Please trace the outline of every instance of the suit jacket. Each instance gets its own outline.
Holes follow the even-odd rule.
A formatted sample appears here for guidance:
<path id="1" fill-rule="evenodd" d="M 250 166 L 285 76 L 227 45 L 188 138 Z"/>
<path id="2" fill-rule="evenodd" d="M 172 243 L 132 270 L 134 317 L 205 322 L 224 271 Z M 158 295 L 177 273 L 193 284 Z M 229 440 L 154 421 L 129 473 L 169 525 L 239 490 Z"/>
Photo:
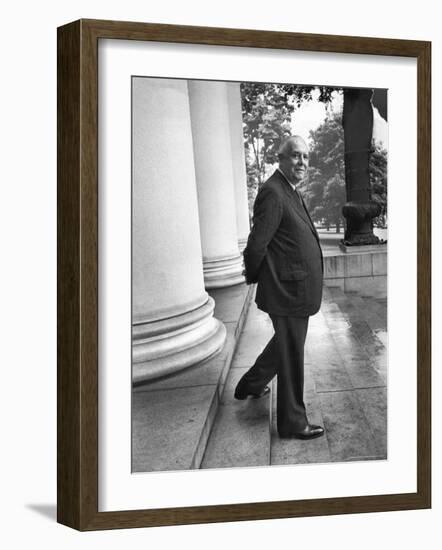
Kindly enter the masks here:
<path id="1" fill-rule="evenodd" d="M 256 302 L 260 309 L 270 314 L 285 316 L 306 317 L 314 314 L 319 310 L 322 297 L 323 271 L 323 260 L 318 235 L 302 199 L 278 170 L 259 189 L 254 205 L 253 224 L 244 253 L 245 274 L 247 284 L 257 283 Z"/>

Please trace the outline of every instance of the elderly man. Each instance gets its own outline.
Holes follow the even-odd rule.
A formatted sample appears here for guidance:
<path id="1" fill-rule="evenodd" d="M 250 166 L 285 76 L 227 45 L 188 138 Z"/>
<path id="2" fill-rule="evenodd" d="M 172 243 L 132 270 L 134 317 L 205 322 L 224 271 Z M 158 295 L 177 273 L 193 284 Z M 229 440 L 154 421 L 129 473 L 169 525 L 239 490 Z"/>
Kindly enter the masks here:
<path id="1" fill-rule="evenodd" d="M 285 438 L 311 439 L 323 435 L 324 428 L 308 423 L 303 397 L 304 377 L 304 349 L 309 317 L 319 310 L 322 296 L 323 262 L 318 235 L 297 186 L 305 179 L 308 167 L 309 153 L 307 145 L 300 136 L 292 136 L 283 142 L 279 151 L 279 167 L 259 190 L 254 206 L 253 224 L 244 253 L 245 274 L 247 284 L 257 283 L 256 301 L 258 308 L 268 313 L 274 327 L 274 335 L 253 365 L 240 380 L 235 390 L 235 398 L 261 397 L 270 391 L 266 385 L 277 374 L 277 425 L 279 436 Z"/>

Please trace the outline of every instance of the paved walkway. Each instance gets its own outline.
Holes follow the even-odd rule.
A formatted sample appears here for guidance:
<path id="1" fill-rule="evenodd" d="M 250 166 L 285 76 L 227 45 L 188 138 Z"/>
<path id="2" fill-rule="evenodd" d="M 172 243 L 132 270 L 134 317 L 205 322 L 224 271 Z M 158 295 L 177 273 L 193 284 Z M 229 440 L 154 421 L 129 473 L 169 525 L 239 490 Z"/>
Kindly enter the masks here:
<path id="1" fill-rule="evenodd" d="M 378 460 L 387 458 L 387 428 L 386 424 L 387 402 L 386 380 L 387 370 L 387 301 L 344 293 L 338 288 L 325 289 L 321 311 L 311 318 L 306 345 L 305 399 L 310 422 L 325 425 L 325 436 L 311 441 L 283 440 L 279 438 L 275 428 L 276 380 L 272 385 L 271 395 L 262 399 L 238 401 L 232 397 L 238 379 L 253 363 L 272 335 L 273 330 L 269 317 L 257 309 L 253 300 L 247 314 L 247 306 L 251 297 L 250 287 L 240 285 L 212 292 L 216 303 L 215 314 L 227 327 L 227 341 L 221 352 L 203 363 L 169 376 L 135 387 L 132 396 L 132 471 L 184 470 L 199 468 L 224 468 L 360 460 Z"/>
<path id="2" fill-rule="evenodd" d="M 310 421 L 325 426 L 325 436 L 311 441 L 281 440 L 276 433 L 276 381 L 273 382 L 271 396 L 257 400 L 235 401 L 233 391 L 238 380 L 259 354 L 273 333 L 270 319 L 252 304 L 234 357 L 201 467 L 208 468 L 364 460 L 381 460 L 387 458 L 387 390 L 386 386 L 387 364 L 387 316 L 386 301 L 377 299 L 345 294 L 339 289 L 325 289 L 324 299 L 321 311 L 311 318 L 306 345 L 305 386 L 305 399 Z"/>

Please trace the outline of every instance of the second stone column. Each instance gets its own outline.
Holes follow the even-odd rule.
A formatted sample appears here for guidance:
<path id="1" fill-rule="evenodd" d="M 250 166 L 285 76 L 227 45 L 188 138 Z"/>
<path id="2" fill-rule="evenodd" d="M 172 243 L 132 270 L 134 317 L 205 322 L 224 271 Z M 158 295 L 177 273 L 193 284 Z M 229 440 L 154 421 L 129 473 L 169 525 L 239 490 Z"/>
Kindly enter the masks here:
<path id="1" fill-rule="evenodd" d="M 242 260 L 238 246 L 238 235 L 236 219 L 234 180 L 232 161 L 227 84 L 223 82 L 189 81 L 189 96 L 197 188 L 205 287 L 210 288 L 226 287 L 244 282 L 242 272 Z"/>
<path id="2" fill-rule="evenodd" d="M 228 82 L 227 86 L 229 110 L 230 119 L 231 149 L 235 193 L 236 211 L 236 216 L 238 239 L 238 245 L 241 253 L 245 248 L 250 229 L 248 205 L 247 180 L 242 117 L 240 83 L 234 82 Z"/>

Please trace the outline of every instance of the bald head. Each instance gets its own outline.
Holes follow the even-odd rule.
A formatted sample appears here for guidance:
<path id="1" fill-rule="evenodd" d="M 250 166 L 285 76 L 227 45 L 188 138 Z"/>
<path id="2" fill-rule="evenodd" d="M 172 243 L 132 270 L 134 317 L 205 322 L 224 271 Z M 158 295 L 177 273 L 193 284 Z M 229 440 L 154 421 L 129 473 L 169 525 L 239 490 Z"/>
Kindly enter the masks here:
<path id="1" fill-rule="evenodd" d="M 301 136 L 295 135 L 296 136 L 291 136 L 283 141 L 278 151 L 279 167 L 291 183 L 296 184 L 301 183 L 306 176 L 309 162 L 309 151 L 307 145 Z"/>
<path id="2" fill-rule="evenodd" d="M 294 148 L 298 144 L 303 145 L 306 149 L 307 146 L 304 140 L 301 136 L 297 135 L 293 135 L 283 140 L 279 148 L 278 153 L 278 159 L 280 155 L 289 155 Z"/>

